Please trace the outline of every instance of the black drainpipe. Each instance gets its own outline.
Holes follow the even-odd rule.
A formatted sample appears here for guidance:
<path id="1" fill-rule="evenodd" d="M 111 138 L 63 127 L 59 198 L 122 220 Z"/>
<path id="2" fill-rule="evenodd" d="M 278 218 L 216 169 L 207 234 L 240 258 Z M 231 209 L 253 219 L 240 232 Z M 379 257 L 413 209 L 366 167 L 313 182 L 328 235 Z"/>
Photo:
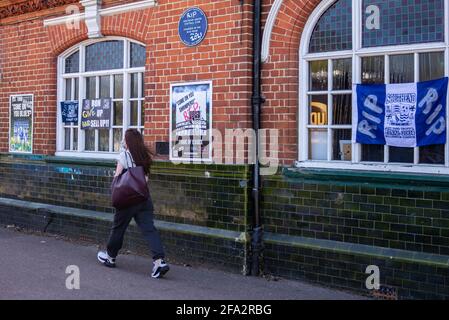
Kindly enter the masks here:
<path id="1" fill-rule="evenodd" d="M 260 112 L 261 106 L 265 101 L 261 94 L 261 20 L 262 0 L 254 0 L 253 34 L 253 87 L 252 104 L 253 126 L 256 138 L 256 145 L 254 149 L 256 151 L 253 168 L 253 187 L 252 191 L 253 207 L 253 224 L 251 242 L 251 263 L 250 274 L 254 276 L 259 276 L 261 255 L 263 250 L 262 243 L 263 231 L 260 220 L 260 177 L 259 154 L 259 140 L 260 118 Z"/>

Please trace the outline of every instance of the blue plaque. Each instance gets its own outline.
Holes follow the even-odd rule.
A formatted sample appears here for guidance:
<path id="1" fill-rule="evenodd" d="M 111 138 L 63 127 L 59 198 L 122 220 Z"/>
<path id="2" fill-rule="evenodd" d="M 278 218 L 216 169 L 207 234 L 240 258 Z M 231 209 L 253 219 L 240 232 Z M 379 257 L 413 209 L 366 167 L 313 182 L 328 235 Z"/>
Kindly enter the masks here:
<path id="1" fill-rule="evenodd" d="M 202 42 L 206 35 L 208 27 L 208 23 L 207 18 L 204 12 L 198 8 L 194 7 L 186 10 L 182 15 L 179 22 L 178 30 L 181 41 L 187 46 L 195 46 Z"/>

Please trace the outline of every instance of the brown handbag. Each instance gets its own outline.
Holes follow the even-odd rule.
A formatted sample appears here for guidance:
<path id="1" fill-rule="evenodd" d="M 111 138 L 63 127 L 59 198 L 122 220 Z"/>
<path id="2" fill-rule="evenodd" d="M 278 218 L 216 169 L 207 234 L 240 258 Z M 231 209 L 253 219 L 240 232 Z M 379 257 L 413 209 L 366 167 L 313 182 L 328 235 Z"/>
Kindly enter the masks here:
<path id="1" fill-rule="evenodd" d="M 123 173 L 113 179 L 111 187 L 112 191 L 112 204 L 114 208 L 119 209 L 127 208 L 145 201 L 149 199 L 149 191 L 145 175 L 144 168 L 140 165 L 135 167 L 130 167 Z M 124 155 L 128 155 L 126 151 Z"/>

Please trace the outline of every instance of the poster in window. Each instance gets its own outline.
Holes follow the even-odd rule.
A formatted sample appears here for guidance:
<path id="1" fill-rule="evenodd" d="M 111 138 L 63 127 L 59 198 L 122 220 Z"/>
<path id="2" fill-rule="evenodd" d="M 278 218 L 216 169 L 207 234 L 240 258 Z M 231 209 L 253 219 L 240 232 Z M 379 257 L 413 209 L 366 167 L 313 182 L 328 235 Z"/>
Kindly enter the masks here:
<path id="1" fill-rule="evenodd" d="M 78 101 L 62 101 L 61 104 L 61 108 L 62 122 L 65 124 L 72 124 L 77 125 L 78 123 Z"/>
<path id="2" fill-rule="evenodd" d="M 447 137 L 446 110 L 448 83 L 448 77 L 417 83 L 370 85 L 355 85 L 354 105 L 358 108 L 354 110 L 353 133 L 353 142 L 364 144 L 378 144 L 396 147 L 419 147 L 433 145 L 446 144 Z"/>
<path id="3" fill-rule="evenodd" d="M 111 126 L 111 110 L 112 100 L 109 98 L 103 98 L 101 99 L 91 99 L 93 100 L 85 99 L 83 101 L 82 114 L 81 125 L 81 129 L 85 130 L 94 129 L 109 129 Z"/>
<path id="4" fill-rule="evenodd" d="M 170 118 L 170 160 L 193 162 L 205 162 L 212 161 L 212 131 L 212 81 L 202 82 L 178 84 L 171 85 Z"/>
<path id="5" fill-rule="evenodd" d="M 32 94 L 25 94 L 21 95 L 14 95 L 10 96 L 10 123 L 9 146 L 9 151 L 16 153 L 32 153 L 33 137 L 33 106 L 34 100 Z"/>

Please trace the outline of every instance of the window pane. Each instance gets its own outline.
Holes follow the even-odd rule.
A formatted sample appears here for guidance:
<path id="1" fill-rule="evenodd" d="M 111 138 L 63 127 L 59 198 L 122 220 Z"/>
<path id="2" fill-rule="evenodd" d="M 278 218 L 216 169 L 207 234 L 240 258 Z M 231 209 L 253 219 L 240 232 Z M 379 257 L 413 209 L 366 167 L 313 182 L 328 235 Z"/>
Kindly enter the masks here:
<path id="1" fill-rule="evenodd" d="M 390 83 L 394 84 L 395 83 L 407 83 L 414 82 L 414 54 L 407 54 L 405 55 L 394 55 L 389 57 L 390 61 Z"/>
<path id="2" fill-rule="evenodd" d="M 95 151 L 95 130 L 84 130 L 85 134 L 85 150 L 88 151 Z"/>
<path id="3" fill-rule="evenodd" d="M 145 96 L 145 91 L 144 80 L 145 76 L 146 75 L 142 74 L 141 79 L 141 91 L 139 93 L 139 97 L 140 97 L 144 98 Z"/>
<path id="4" fill-rule="evenodd" d="M 440 78 L 444 76 L 444 52 L 432 52 L 430 53 L 424 53 L 420 54 L 419 58 L 420 64 L 420 81 L 426 81 Z M 445 150 L 444 145 L 432 145 L 430 146 L 420 147 L 420 151 L 419 162 L 423 164 L 445 164 Z"/>
<path id="5" fill-rule="evenodd" d="M 100 98 L 110 98 L 110 76 L 101 76 L 100 79 Z"/>
<path id="6" fill-rule="evenodd" d="M 311 37 L 309 50 L 311 53 L 322 52 L 346 50 L 352 49 L 352 0 L 340 0 L 331 6 L 320 18 L 315 27 Z"/>
<path id="7" fill-rule="evenodd" d="M 309 88 L 310 86 L 310 91 L 327 91 L 328 89 L 328 62 L 327 60 L 323 60 L 321 61 L 316 61 L 310 62 L 310 81 Z"/>
<path id="8" fill-rule="evenodd" d="M 93 44 L 86 47 L 86 54 L 85 61 L 86 71 L 112 70 L 113 69 L 122 69 L 124 65 L 123 63 L 124 59 L 124 42 L 115 40 L 113 41 L 105 41 Z"/>
<path id="9" fill-rule="evenodd" d="M 130 75 L 130 97 L 133 98 L 138 98 L 138 74 L 136 73 Z"/>
<path id="10" fill-rule="evenodd" d="M 138 126 L 138 101 L 131 101 L 130 104 L 130 126 Z"/>
<path id="11" fill-rule="evenodd" d="M 333 131 L 333 160 L 350 161 L 352 160 L 352 134 L 350 129 L 338 129 Z"/>
<path id="12" fill-rule="evenodd" d="M 327 134 L 327 130 L 319 129 L 314 129 L 309 131 L 309 160 L 327 160 L 327 141 L 328 139 Z"/>
<path id="13" fill-rule="evenodd" d="M 78 128 L 74 128 L 73 131 L 73 148 L 76 152 L 78 149 Z"/>
<path id="14" fill-rule="evenodd" d="M 95 99 L 96 97 L 96 77 L 87 77 L 86 80 L 86 99 Z"/>
<path id="15" fill-rule="evenodd" d="M 98 140 L 99 151 L 109 151 L 109 130 L 107 129 L 103 129 L 99 130 L 99 136 L 98 134 L 99 142 Z"/>
<path id="16" fill-rule="evenodd" d="M 370 47 L 392 45 L 399 45 L 440 41 L 444 41 L 444 0 L 364 0 L 362 11 L 364 14 L 362 20 L 363 26 L 362 43 L 364 47 Z M 380 10 L 380 25 L 379 29 L 366 27 L 366 21 L 372 13 L 365 13 L 366 8 L 371 5 L 376 5 Z"/>
<path id="17" fill-rule="evenodd" d="M 420 69 L 420 81 L 426 81 L 440 78 L 444 77 L 444 52 L 433 52 L 431 53 L 423 53 L 419 55 Z"/>
<path id="18" fill-rule="evenodd" d="M 405 55 L 400 55 L 390 56 L 390 83 L 407 83 L 414 82 L 414 54 L 407 54 Z M 389 147 L 389 162 L 396 163 L 414 163 L 414 148 Z"/>
<path id="19" fill-rule="evenodd" d="M 72 79 L 66 79 L 65 82 L 65 100 L 71 100 L 72 92 L 71 87 Z"/>
<path id="20" fill-rule="evenodd" d="M 444 164 L 445 162 L 445 146 L 443 145 L 432 145 L 430 146 L 420 147 L 420 160 L 419 162 L 423 164 Z"/>
<path id="21" fill-rule="evenodd" d="M 382 145 L 362 145 L 362 161 L 371 162 L 384 162 L 384 146 Z"/>
<path id="22" fill-rule="evenodd" d="M 310 109 L 309 124 L 312 125 L 327 125 L 328 123 L 328 96 L 326 95 L 313 95 L 311 96 L 310 97 Z"/>
<path id="23" fill-rule="evenodd" d="M 79 71 L 79 50 L 68 57 L 66 58 L 65 63 L 65 73 L 78 73 Z"/>
<path id="24" fill-rule="evenodd" d="M 352 90 L 352 59 L 348 59 L 339 59 L 333 61 L 333 90 Z"/>
<path id="25" fill-rule="evenodd" d="M 130 63 L 132 68 L 137 67 L 143 67 L 145 66 L 145 62 L 146 56 L 145 47 L 141 45 L 135 43 L 131 43 L 130 50 Z"/>
<path id="26" fill-rule="evenodd" d="M 122 99 L 123 97 L 123 75 L 115 75 L 114 78 L 114 98 L 117 99 Z"/>
<path id="27" fill-rule="evenodd" d="M 120 152 L 121 143 L 122 139 L 122 129 L 113 129 L 113 136 L 114 152 Z"/>
<path id="28" fill-rule="evenodd" d="M 64 138 L 65 142 L 65 146 L 64 149 L 66 150 L 70 150 L 70 145 L 71 137 L 70 132 L 71 134 L 70 130 L 72 129 L 68 128 L 65 128 L 65 140 Z"/>
<path id="29" fill-rule="evenodd" d="M 352 124 L 352 94 L 346 94 L 344 95 L 333 95 L 333 125 L 348 125 Z"/>
<path id="30" fill-rule="evenodd" d="M 374 56 L 370 57 L 366 57 L 362 58 L 362 84 L 383 84 L 385 80 L 385 61 L 384 56 Z"/>
<path id="31" fill-rule="evenodd" d="M 79 100 L 79 79 L 77 78 L 73 79 L 75 80 L 75 87 L 74 100 Z"/>
<path id="32" fill-rule="evenodd" d="M 391 147 L 390 147 L 389 148 L 389 162 L 396 163 L 413 163 L 414 161 L 414 148 Z"/>
<path id="33" fill-rule="evenodd" d="M 113 125 L 115 126 L 119 126 L 123 125 L 123 102 L 119 101 L 115 101 L 117 102 L 113 102 L 114 108 L 114 121 Z"/>

